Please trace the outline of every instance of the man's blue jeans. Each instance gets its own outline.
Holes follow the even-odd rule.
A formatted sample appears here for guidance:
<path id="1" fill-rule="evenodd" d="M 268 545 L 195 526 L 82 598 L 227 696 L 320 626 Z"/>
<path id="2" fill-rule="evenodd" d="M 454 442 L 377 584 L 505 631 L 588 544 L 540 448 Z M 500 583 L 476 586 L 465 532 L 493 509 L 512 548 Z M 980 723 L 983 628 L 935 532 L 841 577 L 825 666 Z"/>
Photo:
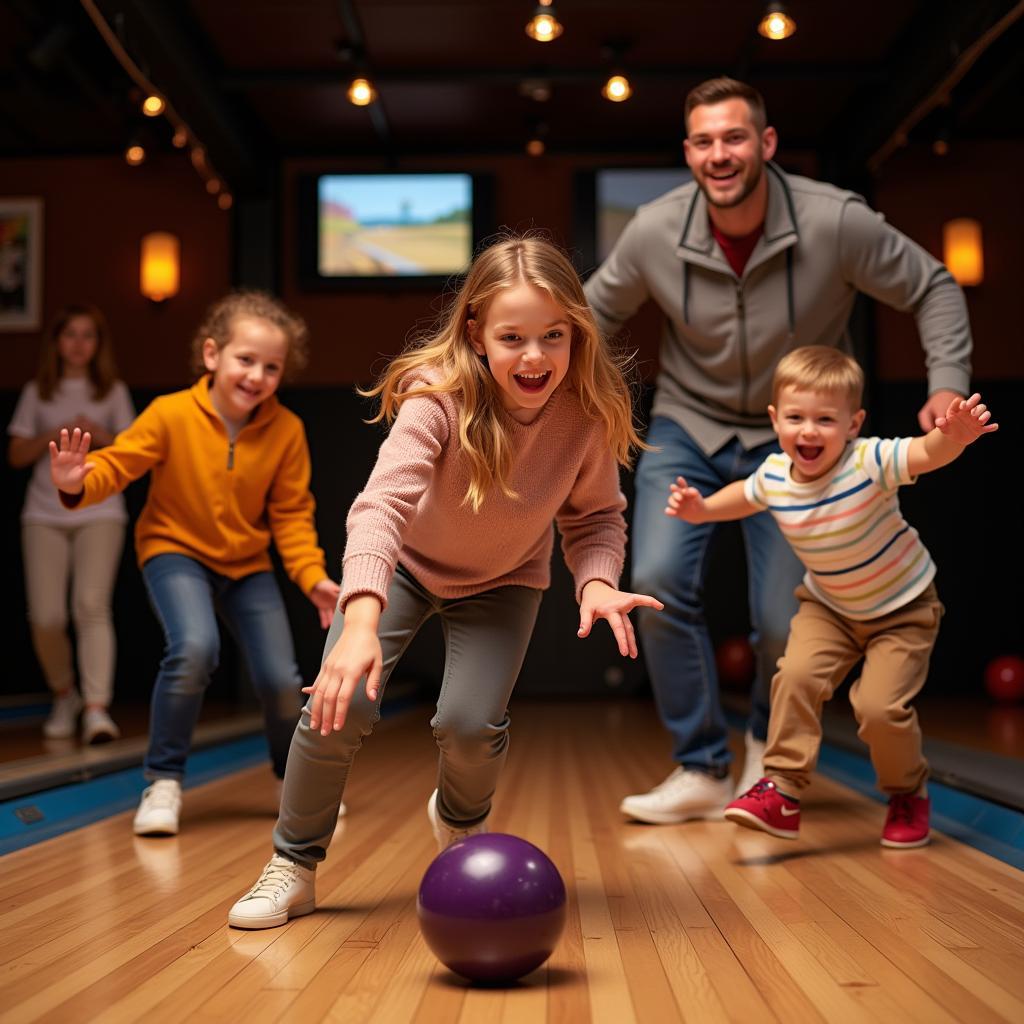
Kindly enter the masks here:
<path id="1" fill-rule="evenodd" d="M 304 698 L 289 622 L 277 583 L 272 572 L 259 572 L 234 580 L 216 573 L 188 556 L 172 553 L 155 556 L 146 562 L 142 571 L 147 590 L 165 636 L 165 649 L 152 695 L 149 745 L 143 766 L 146 779 L 181 779 L 205 692 L 219 660 L 220 642 L 216 618 L 219 614 L 239 646 L 246 668 L 263 708 L 267 738 L 275 775 L 283 777 L 289 746 Z"/>
<path id="2" fill-rule="evenodd" d="M 706 623 L 703 604 L 709 546 L 717 523 L 693 525 L 664 514 L 671 482 L 681 475 L 704 495 L 751 474 L 770 452 L 779 450 L 774 442 L 748 450 L 735 437 L 710 457 L 673 419 L 654 417 L 646 441 L 660 450 L 642 454 L 636 474 L 632 538 L 632 590 L 655 596 L 666 604 L 662 612 L 639 609 L 638 618 L 644 656 L 659 714 L 670 734 L 676 763 L 723 777 L 732 758 L 727 745 L 727 729 L 720 703 L 714 654 Z M 758 672 L 753 686 L 750 728 L 756 738 L 763 740 L 767 733 L 770 683 L 788 636 L 789 623 L 798 606 L 793 594 L 805 571 L 767 512 L 740 521 L 748 565 L 750 619 Z"/>

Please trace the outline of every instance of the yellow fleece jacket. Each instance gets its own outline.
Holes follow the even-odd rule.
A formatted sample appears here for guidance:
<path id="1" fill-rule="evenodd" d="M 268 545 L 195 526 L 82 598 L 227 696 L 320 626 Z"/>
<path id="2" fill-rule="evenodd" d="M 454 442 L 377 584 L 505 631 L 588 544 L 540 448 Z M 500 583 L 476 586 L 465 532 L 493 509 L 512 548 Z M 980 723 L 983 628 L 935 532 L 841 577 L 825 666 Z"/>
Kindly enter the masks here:
<path id="1" fill-rule="evenodd" d="M 67 507 L 83 507 L 103 500 L 151 470 L 152 475 L 147 501 L 135 527 L 135 543 L 139 566 L 160 553 L 177 553 L 191 557 L 219 574 L 235 579 L 272 567 L 268 549 L 272 537 L 288 575 L 306 595 L 326 576 L 324 552 L 319 548 L 314 521 L 315 502 L 309 489 L 311 466 L 303 423 L 273 396 L 263 401 L 233 442 L 209 399 L 209 374 L 188 389 L 156 398 L 112 444 L 87 456 L 96 467 L 85 479 L 82 495 L 60 494 Z"/>

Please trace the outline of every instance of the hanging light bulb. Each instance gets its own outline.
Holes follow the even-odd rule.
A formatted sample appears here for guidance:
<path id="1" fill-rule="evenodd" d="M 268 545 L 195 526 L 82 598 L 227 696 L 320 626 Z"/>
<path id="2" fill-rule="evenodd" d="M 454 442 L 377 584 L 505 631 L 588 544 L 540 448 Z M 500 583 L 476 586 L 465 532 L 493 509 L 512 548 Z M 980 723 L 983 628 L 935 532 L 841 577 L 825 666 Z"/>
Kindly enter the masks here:
<path id="1" fill-rule="evenodd" d="M 124 160 L 131 166 L 140 166 L 145 160 L 147 155 L 144 146 L 137 142 L 132 142 L 126 148 L 124 152 Z"/>
<path id="2" fill-rule="evenodd" d="M 218 194 L 221 190 L 222 184 L 218 178 L 214 177 L 207 180 L 205 186 L 207 192 L 212 195 Z"/>
<path id="3" fill-rule="evenodd" d="M 233 202 L 233 198 L 231 194 L 227 192 L 221 192 L 217 198 L 217 204 L 220 209 L 225 211 L 231 209 Z"/>
<path id="4" fill-rule="evenodd" d="M 540 157 L 545 153 L 546 147 L 542 138 L 534 137 L 527 142 L 525 149 L 527 154 L 532 157 Z"/>
<path id="5" fill-rule="evenodd" d="M 347 91 L 347 97 L 350 103 L 357 106 L 366 106 L 372 103 L 377 97 L 377 92 L 370 81 L 362 77 L 354 79 L 350 84 Z"/>
<path id="6" fill-rule="evenodd" d="M 146 96 L 142 104 L 142 112 L 148 117 L 156 117 L 162 114 L 166 108 L 166 103 L 164 99 L 158 95 L 151 94 Z"/>
<path id="7" fill-rule="evenodd" d="M 612 102 L 622 102 L 627 100 L 632 96 L 633 92 L 631 84 L 626 76 L 620 73 L 613 73 L 604 84 L 601 91 L 602 96 Z"/>
<path id="8" fill-rule="evenodd" d="M 549 42 L 561 35 L 564 30 L 555 13 L 552 0 L 539 0 L 534 16 L 526 26 L 525 31 L 529 37 L 539 42 Z"/>
<path id="9" fill-rule="evenodd" d="M 189 143 L 188 132 L 184 127 L 177 127 L 173 133 L 171 141 L 173 146 L 178 149 L 184 148 Z"/>
<path id="10" fill-rule="evenodd" d="M 795 20 L 790 16 L 781 2 L 769 2 L 758 25 L 758 32 L 764 37 L 774 41 L 784 40 L 795 33 L 797 27 Z"/>

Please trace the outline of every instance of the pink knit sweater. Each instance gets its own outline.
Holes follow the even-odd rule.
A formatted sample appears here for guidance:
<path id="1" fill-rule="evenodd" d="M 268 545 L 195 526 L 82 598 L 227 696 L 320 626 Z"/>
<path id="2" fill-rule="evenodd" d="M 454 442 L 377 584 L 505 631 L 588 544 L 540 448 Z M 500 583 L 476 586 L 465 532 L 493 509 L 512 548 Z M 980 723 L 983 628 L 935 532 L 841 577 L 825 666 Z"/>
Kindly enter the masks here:
<path id="1" fill-rule="evenodd" d="M 595 578 L 617 588 L 625 553 L 625 499 L 620 490 L 617 465 L 605 439 L 603 423 L 585 416 L 576 395 L 562 384 L 530 425 L 511 422 L 510 437 L 515 455 L 508 483 L 520 498 L 511 500 L 498 489 L 490 490 L 477 514 L 464 501 L 470 474 L 458 440 L 458 400 L 452 395 L 419 396 L 403 403 L 366 486 L 353 503 L 347 520 L 348 538 L 343 563 L 341 607 L 355 594 L 375 594 L 386 607 L 388 586 L 398 561 L 430 592 L 442 598 L 459 598 L 504 585 L 548 588 L 555 522 L 559 526 L 565 560 L 574 577 L 577 601 L 585 584 Z"/>

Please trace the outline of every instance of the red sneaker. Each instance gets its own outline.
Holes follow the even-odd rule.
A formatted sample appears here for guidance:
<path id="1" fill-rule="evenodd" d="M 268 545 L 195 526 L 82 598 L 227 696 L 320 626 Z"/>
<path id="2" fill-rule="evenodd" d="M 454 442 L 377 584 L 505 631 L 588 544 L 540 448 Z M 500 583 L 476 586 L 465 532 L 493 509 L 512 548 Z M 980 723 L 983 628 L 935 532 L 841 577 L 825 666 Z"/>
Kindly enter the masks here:
<path id="1" fill-rule="evenodd" d="M 800 813 L 800 802 L 790 798 L 779 792 L 775 784 L 767 778 L 763 778 L 742 796 L 728 804 L 724 812 L 725 818 L 739 825 L 763 831 L 781 838 L 796 839 L 799 833 Z"/>
<path id="2" fill-rule="evenodd" d="M 929 844 L 930 799 L 909 794 L 894 794 L 889 801 L 889 808 L 881 839 L 881 845 L 892 848 L 914 848 Z"/>

